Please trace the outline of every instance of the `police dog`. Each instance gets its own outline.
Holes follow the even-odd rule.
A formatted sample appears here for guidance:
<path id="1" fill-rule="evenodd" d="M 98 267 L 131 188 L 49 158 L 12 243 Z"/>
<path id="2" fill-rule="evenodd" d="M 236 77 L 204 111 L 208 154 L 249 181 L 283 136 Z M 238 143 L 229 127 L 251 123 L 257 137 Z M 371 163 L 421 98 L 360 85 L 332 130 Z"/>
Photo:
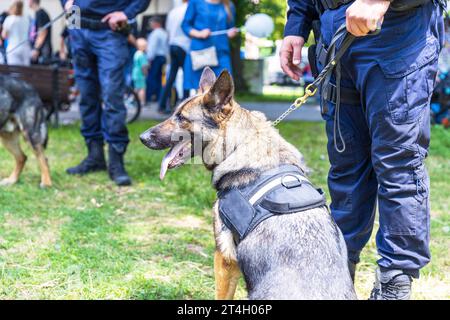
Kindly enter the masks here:
<path id="1" fill-rule="evenodd" d="M 237 245 L 231 232 L 222 221 L 218 211 L 218 204 L 216 200 L 213 211 L 216 248 L 214 259 L 214 268 L 217 299 L 232 299 L 241 272 L 245 278 L 249 299 L 355 299 L 356 296 L 348 268 L 346 246 L 342 235 L 330 215 L 326 206 L 304 211 L 300 213 L 277 215 L 264 220 Z M 233 100 L 234 86 L 230 73 L 223 71 L 217 79 L 211 69 L 207 68 L 203 72 L 200 83 L 199 94 L 183 102 L 167 120 L 141 134 L 141 140 L 148 148 L 158 150 L 170 148 L 161 165 L 160 179 L 164 178 L 167 170 L 181 166 L 193 156 L 200 156 L 207 169 L 212 171 L 212 183 L 218 191 L 249 184 L 265 172 L 282 164 L 294 165 L 304 170 L 302 156 L 296 148 L 284 140 L 262 113 L 243 109 Z M 188 132 L 188 138 L 179 140 L 183 132 Z"/>
<path id="2" fill-rule="evenodd" d="M 0 138 L 4 146 L 13 156 L 15 160 L 15 168 L 9 177 L 0 181 L 0 186 L 14 185 L 18 180 L 25 164 L 27 158 L 20 146 L 20 135 L 22 135 L 32 148 L 38 160 L 41 172 L 41 187 L 50 187 L 52 184 L 48 164 L 44 152 L 48 138 L 48 134 L 45 116 L 45 110 L 38 94 L 32 86 L 21 80 L 15 79 L 5 75 L 0 75 Z"/>

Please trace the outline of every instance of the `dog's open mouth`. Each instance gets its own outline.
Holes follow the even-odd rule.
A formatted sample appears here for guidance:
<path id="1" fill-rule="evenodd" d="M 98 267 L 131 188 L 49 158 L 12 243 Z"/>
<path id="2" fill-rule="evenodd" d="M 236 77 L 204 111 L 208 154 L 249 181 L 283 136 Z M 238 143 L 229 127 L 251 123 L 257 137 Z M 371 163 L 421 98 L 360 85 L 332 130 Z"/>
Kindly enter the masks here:
<path id="1" fill-rule="evenodd" d="M 160 179 L 163 180 L 165 176 L 168 169 L 172 169 L 178 167 L 182 165 L 191 158 L 191 141 L 183 141 L 178 143 L 172 147 L 169 151 L 164 157 L 161 163 L 160 174 Z"/>

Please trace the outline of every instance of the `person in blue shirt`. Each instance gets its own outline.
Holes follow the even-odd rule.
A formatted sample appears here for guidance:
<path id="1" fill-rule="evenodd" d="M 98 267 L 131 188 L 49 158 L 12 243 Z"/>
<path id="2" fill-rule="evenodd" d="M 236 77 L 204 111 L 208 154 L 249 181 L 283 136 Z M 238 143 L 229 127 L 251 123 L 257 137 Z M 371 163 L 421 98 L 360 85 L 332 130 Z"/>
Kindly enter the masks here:
<path id="1" fill-rule="evenodd" d="M 128 21 L 133 20 L 137 14 L 145 10 L 149 4 L 150 0 L 61 0 L 63 6 L 67 12 L 74 5 L 80 8 L 81 16 L 81 28 L 73 28 L 69 30 L 70 41 L 75 73 L 75 81 L 80 93 L 81 98 L 79 106 L 82 120 L 81 131 L 88 149 L 88 156 L 77 166 L 67 169 L 67 173 L 73 175 L 83 175 L 96 171 L 108 169 L 110 178 L 119 186 L 130 185 L 131 180 L 124 166 L 124 156 L 129 142 L 128 131 L 126 125 L 126 110 L 123 99 L 125 88 L 124 69 L 129 57 L 126 32 L 121 32 Z M 109 164 L 107 168 L 104 153 L 104 140 L 108 143 Z"/>
<path id="2" fill-rule="evenodd" d="M 370 238 L 373 228 L 377 204 L 379 215 L 379 229 L 376 236 L 376 244 L 380 258 L 377 262 L 376 279 L 370 299 L 410 299 L 412 278 L 417 278 L 420 270 L 430 261 L 429 239 L 430 227 L 429 179 L 425 166 L 430 140 L 430 100 L 436 79 L 438 56 L 443 44 L 444 32 L 442 1 L 422 0 L 289 0 L 288 19 L 285 28 L 285 36 L 280 54 L 281 68 L 292 78 L 298 80 L 300 76 L 301 51 L 310 34 L 313 20 L 321 19 L 321 42 L 325 49 L 329 46 L 335 32 L 341 25 L 346 24 L 347 31 L 357 37 L 341 59 L 341 87 L 356 94 L 357 99 L 345 103 L 341 100 L 340 108 L 336 108 L 336 101 L 325 96 L 321 107 L 326 126 L 329 159 L 331 164 L 328 181 L 331 198 L 331 213 L 344 235 L 347 245 L 350 271 L 353 276 L 361 252 Z M 335 136 L 336 121 L 342 130 L 342 140 Z M 367 35 L 376 29 L 381 22 L 381 32 L 375 35 Z M 324 62 L 319 63 L 318 68 L 324 68 Z M 321 7 L 320 18 L 316 7 Z"/>
<path id="3" fill-rule="evenodd" d="M 235 22 L 235 6 L 228 0 L 190 0 L 182 25 L 182 28 L 186 35 L 192 39 L 190 47 L 191 53 L 186 56 L 184 68 L 184 90 L 198 89 L 200 78 L 203 68 L 196 70 L 193 69 L 192 58 L 192 51 L 196 51 L 213 47 L 216 52 L 218 63 L 217 65 L 209 65 L 218 76 L 222 70 L 226 69 L 232 73 L 229 39 L 235 37 L 238 31 L 234 28 Z M 210 32 L 228 30 L 226 34 L 212 36 Z M 204 66 L 208 65 L 207 61 Z"/>

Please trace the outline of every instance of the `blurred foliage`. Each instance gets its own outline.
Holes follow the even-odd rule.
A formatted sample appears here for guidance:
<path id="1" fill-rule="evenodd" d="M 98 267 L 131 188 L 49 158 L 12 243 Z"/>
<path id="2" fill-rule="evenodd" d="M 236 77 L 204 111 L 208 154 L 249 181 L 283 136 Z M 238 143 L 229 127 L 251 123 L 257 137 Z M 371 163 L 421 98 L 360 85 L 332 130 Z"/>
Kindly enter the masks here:
<path id="1" fill-rule="evenodd" d="M 250 15 L 258 13 L 264 13 L 270 15 L 274 20 L 275 26 L 275 30 L 271 37 L 271 40 L 282 39 L 283 35 L 287 5 L 287 0 L 232 0 L 235 4 L 236 8 L 236 26 L 243 26 L 246 20 Z"/>
<path id="2" fill-rule="evenodd" d="M 274 19 L 275 29 L 270 39 L 273 40 L 282 39 L 283 35 L 287 3 L 287 0 L 232 0 L 236 8 L 236 26 L 241 27 L 245 25 L 245 23 L 249 16 L 258 13 L 265 13 Z M 244 42 L 244 33 L 240 33 L 240 36 L 231 41 L 231 51 L 233 70 L 242 70 L 243 66 L 241 61 L 240 50 Z M 236 87 L 238 92 L 244 92 L 248 91 L 248 86 L 242 75 L 244 72 L 235 72 L 233 75 Z"/>

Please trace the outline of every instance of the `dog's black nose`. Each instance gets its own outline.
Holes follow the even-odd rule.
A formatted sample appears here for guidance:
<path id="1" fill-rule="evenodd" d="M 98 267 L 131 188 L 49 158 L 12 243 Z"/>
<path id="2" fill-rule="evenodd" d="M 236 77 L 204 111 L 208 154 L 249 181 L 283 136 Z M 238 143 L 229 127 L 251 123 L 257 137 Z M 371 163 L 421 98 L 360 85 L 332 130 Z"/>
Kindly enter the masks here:
<path id="1" fill-rule="evenodd" d="M 144 144 L 145 144 L 146 138 L 144 134 L 141 134 L 140 137 L 140 141 Z"/>
<path id="2" fill-rule="evenodd" d="M 151 131 L 149 130 L 147 130 L 141 134 L 140 137 L 141 142 L 145 144 L 146 141 L 148 141 L 151 135 Z"/>
<path id="3" fill-rule="evenodd" d="M 143 144 L 148 147 L 151 148 L 154 141 L 155 137 L 154 133 L 150 130 L 148 130 L 146 131 L 140 135 L 140 139 Z"/>

